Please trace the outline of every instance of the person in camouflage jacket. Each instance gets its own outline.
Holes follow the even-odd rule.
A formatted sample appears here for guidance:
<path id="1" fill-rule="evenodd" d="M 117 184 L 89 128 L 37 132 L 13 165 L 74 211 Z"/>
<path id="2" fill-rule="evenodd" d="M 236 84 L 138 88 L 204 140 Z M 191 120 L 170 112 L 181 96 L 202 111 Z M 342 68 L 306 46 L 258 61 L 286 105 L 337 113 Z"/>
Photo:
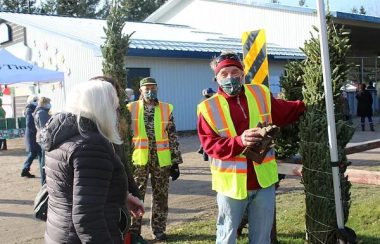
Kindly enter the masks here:
<path id="1" fill-rule="evenodd" d="M 169 177 L 172 177 L 172 181 L 176 180 L 180 174 L 178 166 L 183 162 L 179 146 L 174 118 L 170 110 L 169 118 L 166 126 L 165 131 L 169 140 L 170 156 L 171 162 L 167 165 L 162 166 L 158 156 L 155 129 L 155 112 L 160 104 L 165 104 L 158 101 L 157 96 L 157 83 L 153 78 L 149 77 L 140 80 L 140 88 L 141 96 L 139 101 L 128 104 L 128 107 L 131 112 L 132 120 L 132 128 L 134 128 L 134 137 L 136 141 L 136 123 L 140 123 L 138 116 L 134 116 L 134 110 L 143 102 L 143 118 L 144 122 L 146 134 L 148 141 L 148 159 L 146 164 L 142 163 L 143 159 L 133 155 L 135 171 L 134 169 L 134 178 L 139 188 L 143 200 L 146 192 L 147 182 L 150 173 L 152 191 L 152 199 L 150 223 L 153 236 L 156 240 L 165 240 L 166 236 L 165 232 L 168 213 L 168 199 Z M 134 219 L 130 230 L 141 235 L 141 218 Z M 159 122 L 165 124 L 164 120 Z M 137 146 L 135 143 L 135 151 Z M 172 106 L 168 104 L 166 106 Z"/>

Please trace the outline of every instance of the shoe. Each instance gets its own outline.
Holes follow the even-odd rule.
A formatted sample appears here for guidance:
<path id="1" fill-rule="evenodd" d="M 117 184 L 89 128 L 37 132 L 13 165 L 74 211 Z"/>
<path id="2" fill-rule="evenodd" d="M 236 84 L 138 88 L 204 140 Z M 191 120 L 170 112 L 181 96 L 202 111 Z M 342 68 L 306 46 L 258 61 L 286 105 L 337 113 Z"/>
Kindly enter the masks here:
<path id="1" fill-rule="evenodd" d="M 35 178 L 35 175 L 30 174 L 30 172 L 26 170 L 23 170 L 21 174 L 21 177 L 34 178 Z"/>
<path id="2" fill-rule="evenodd" d="M 157 233 L 155 233 L 153 234 L 154 240 L 163 241 L 167 240 L 167 235 L 165 233 L 161 232 Z"/>

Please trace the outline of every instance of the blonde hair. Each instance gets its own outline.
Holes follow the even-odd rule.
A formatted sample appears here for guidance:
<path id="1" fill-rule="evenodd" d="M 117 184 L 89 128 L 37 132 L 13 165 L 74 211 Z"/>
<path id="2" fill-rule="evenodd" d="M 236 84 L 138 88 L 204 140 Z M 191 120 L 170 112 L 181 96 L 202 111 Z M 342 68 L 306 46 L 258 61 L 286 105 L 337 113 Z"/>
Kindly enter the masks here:
<path id="1" fill-rule="evenodd" d="M 84 117 L 89 119 L 95 123 L 100 134 L 101 134 L 108 140 L 113 143 L 118 144 L 122 143 L 117 127 L 118 119 L 116 111 L 119 106 L 119 100 L 115 88 L 108 82 L 98 79 L 94 79 L 82 83 L 75 87 L 73 91 L 69 95 L 66 106 L 65 111 L 75 114 L 77 116 L 78 124 L 81 117 Z"/>
<path id="2" fill-rule="evenodd" d="M 43 107 L 44 107 L 49 104 L 50 104 L 51 99 L 46 97 L 40 97 L 38 101 L 38 106 Z"/>

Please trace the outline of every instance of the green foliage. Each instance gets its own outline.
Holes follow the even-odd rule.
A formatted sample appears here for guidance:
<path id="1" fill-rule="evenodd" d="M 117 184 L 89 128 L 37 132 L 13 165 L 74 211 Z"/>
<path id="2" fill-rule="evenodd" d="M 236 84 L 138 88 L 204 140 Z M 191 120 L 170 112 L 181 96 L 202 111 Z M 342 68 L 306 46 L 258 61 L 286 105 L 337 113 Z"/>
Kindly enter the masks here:
<path id="1" fill-rule="evenodd" d="M 122 34 L 126 19 L 124 8 L 125 1 L 121 1 L 110 9 L 110 13 L 107 19 L 107 28 L 104 28 L 106 36 L 105 43 L 101 47 L 103 59 L 103 70 L 104 75 L 111 77 L 116 80 L 118 97 L 119 97 L 120 106 L 119 106 L 121 115 L 119 120 L 120 126 L 120 132 L 124 141 L 125 149 L 126 161 L 131 163 L 132 147 L 132 135 L 130 126 L 131 122 L 130 114 L 126 107 L 124 102 L 125 98 L 125 90 L 127 82 L 126 61 L 126 57 L 129 45 L 131 35 Z M 125 166 L 130 167 L 130 164 Z"/>
<path id="2" fill-rule="evenodd" d="M 363 15 L 366 15 L 366 11 L 363 5 L 360 7 L 359 13 Z"/>
<path id="3" fill-rule="evenodd" d="M 302 182 L 305 186 L 306 200 L 306 229 L 310 243 L 336 243 L 335 231 L 337 227 L 335 211 L 334 193 L 331 169 L 325 99 L 324 86 L 322 76 L 322 72 L 321 57 L 319 39 L 311 34 L 311 39 L 305 42 L 305 46 L 301 49 L 307 57 L 304 64 L 302 66 L 304 86 L 302 90 L 303 100 L 307 107 L 307 112 L 300 121 L 300 153 L 302 157 L 303 168 L 302 175 L 303 175 Z M 349 163 L 344 152 L 346 145 L 352 137 L 354 130 L 347 122 L 342 120 L 342 106 L 340 98 L 340 89 L 344 84 L 350 66 L 346 61 L 346 54 L 349 50 L 350 46 L 347 34 L 343 32 L 343 28 L 338 28 L 333 25 L 330 15 L 327 19 L 328 44 L 330 55 L 332 90 L 334 100 L 338 154 L 339 157 L 341 190 L 345 222 L 347 221 L 350 204 L 350 189 L 351 185 L 344 173 Z M 318 28 L 314 28 L 318 33 Z"/>
<path id="4" fill-rule="evenodd" d="M 125 6 L 127 14 L 127 19 L 129 20 L 138 21 L 142 21 L 157 9 L 163 4 L 167 1 L 165 0 L 128 0 L 126 6 Z"/>
<path id="5" fill-rule="evenodd" d="M 380 228 L 378 228 L 380 221 L 380 205 L 377 203 L 380 201 L 379 186 L 353 186 L 352 193 L 353 202 L 350 213 L 350 219 L 348 223 L 350 227 L 354 228 L 358 237 L 358 243 L 373 244 L 380 243 Z M 303 244 L 305 237 L 304 230 L 305 226 L 303 218 L 303 214 L 305 211 L 304 194 L 297 192 L 291 192 L 277 195 L 276 205 L 277 221 L 277 235 L 279 243 L 284 244 Z M 184 223 L 179 226 L 171 227 L 168 231 L 168 239 L 167 243 L 189 243 L 206 244 L 215 242 L 215 238 L 216 226 L 215 227 L 216 216 L 215 212 L 210 215 L 210 210 L 201 219 L 195 220 L 190 223 Z M 247 231 L 243 230 L 243 238 L 237 240 L 239 244 L 248 244 Z"/>
<path id="6" fill-rule="evenodd" d="M 0 10 L 3 11 L 7 11 L 17 13 L 34 13 L 36 9 L 35 5 L 37 1 L 33 0 L 3 0 L 1 1 L 0 2 L 1 3 Z"/>
<path id="7" fill-rule="evenodd" d="M 42 13 L 47 14 L 61 15 L 77 17 L 87 17 L 92 18 L 98 16 L 97 8 L 101 0 L 48 0 L 42 3 L 41 10 Z"/>
<path id="8" fill-rule="evenodd" d="M 302 61 L 292 61 L 284 66 L 284 72 L 280 79 L 280 84 L 282 88 L 281 93 L 282 98 L 286 100 L 302 100 L 302 91 L 303 81 L 302 77 L 303 73 L 302 68 Z M 276 157 L 280 159 L 286 159 L 291 157 L 297 154 L 299 146 L 298 147 L 299 139 L 298 134 L 299 130 L 298 127 L 298 123 L 294 123 L 294 124 L 281 128 L 279 137 L 276 140 Z"/>

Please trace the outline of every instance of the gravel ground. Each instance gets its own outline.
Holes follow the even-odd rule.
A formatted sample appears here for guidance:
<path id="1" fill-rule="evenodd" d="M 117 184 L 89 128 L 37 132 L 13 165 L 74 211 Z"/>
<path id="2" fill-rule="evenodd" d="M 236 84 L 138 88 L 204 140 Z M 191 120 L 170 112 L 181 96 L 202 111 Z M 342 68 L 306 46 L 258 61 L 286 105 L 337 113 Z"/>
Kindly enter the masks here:
<path id="1" fill-rule="evenodd" d="M 40 187 L 40 183 L 39 178 L 31 179 L 27 179 L 20 177 L 21 169 L 26 156 L 22 139 L 8 140 L 8 151 L 0 151 L 0 178 L 2 183 L 0 187 L 0 243 L 26 243 L 30 244 L 43 243 L 44 223 L 34 219 L 32 213 L 34 198 Z M 169 201 L 169 213 L 168 228 L 172 228 L 177 225 L 183 224 L 201 216 L 209 215 L 216 211 L 215 194 L 211 189 L 210 174 L 208 163 L 203 161 L 200 155 L 196 153 L 199 146 L 198 138 L 194 135 L 187 135 L 181 136 L 180 141 L 183 154 L 184 164 L 180 166 L 181 172 L 181 176 L 177 181 L 171 182 Z M 374 149 L 369 151 L 348 156 L 353 163 L 352 168 L 371 170 L 380 170 L 380 149 Z M 378 124 L 375 132 L 365 132 L 357 131 L 351 141 L 350 146 L 361 142 L 380 139 L 380 127 Z M 280 194 L 296 190 L 302 190 L 303 186 L 300 183 L 300 178 L 289 176 L 282 182 L 278 192 Z M 150 199 L 150 189 L 148 189 L 148 193 L 145 200 L 147 212 L 144 217 L 143 236 L 147 239 L 151 239 L 151 237 L 148 225 L 149 221 Z M 39 177 L 38 162 L 34 161 L 31 172 Z"/>

